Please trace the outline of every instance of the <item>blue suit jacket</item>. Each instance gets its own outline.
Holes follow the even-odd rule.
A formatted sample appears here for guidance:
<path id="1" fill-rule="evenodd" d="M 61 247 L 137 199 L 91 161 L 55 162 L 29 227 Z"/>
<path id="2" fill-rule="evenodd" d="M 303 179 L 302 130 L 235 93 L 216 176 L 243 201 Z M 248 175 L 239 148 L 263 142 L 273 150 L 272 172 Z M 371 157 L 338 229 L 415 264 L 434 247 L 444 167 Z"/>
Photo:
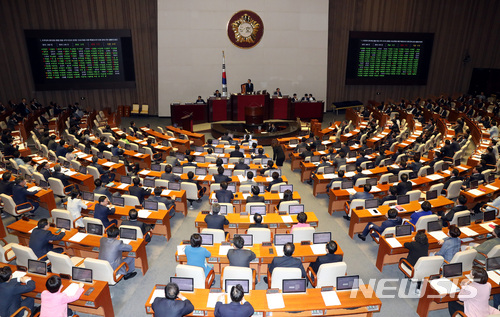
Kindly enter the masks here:
<path id="1" fill-rule="evenodd" d="M 48 241 L 54 241 L 61 240 L 66 233 L 62 232 L 57 235 L 52 234 L 50 231 L 42 229 L 36 228 L 32 231 L 29 242 L 29 247 L 34 251 L 35 255 L 39 258 L 45 255 L 50 251 L 53 250 L 53 245 Z"/>
<path id="2" fill-rule="evenodd" d="M 358 192 L 352 196 L 352 200 L 357 199 L 372 199 L 374 198 L 373 194 L 369 193 L 367 193 L 363 191 L 364 192 Z"/>
<path id="3" fill-rule="evenodd" d="M 272 274 L 273 269 L 277 267 L 281 267 L 300 268 L 301 270 L 303 279 L 305 276 L 306 278 L 306 273 L 301 260 L 299 258 L 295 258 L 290 256 L 284 256 L 282 257 L 275 257 L 272 262 L 268 267 L 270 273 Z"/>
<path id="4" fill-rule="evenodd" d="M 114 208 L 110 209 L 107 207 L 100 204 L 95 204 L 94 218 L 99 219 L 101 220 L 105 228 L 104 229 L 110 225 L 111 223 L 108 218 L 108 215 L 116 213 Z"/>
<path id="5" fill-rule="evenodd" d="M 180 317 L 186 315 L 190 313 L 194 310 L 194 306 L 192 304 L 189 300 L 173 300 L 165 298 L 156 298 L 152 305 L 153 310 L 156 316 L 163 316 Z"/>
<path id="6" fill-rule="evenodd" d="M 221 302 L 217 302 L 215 307 L 214 314 L 217 317 L 251 317 L 254 313 L 254 309 L 250 303 L 246 302 L 242 305 L 238 302 L 232 302 L 228 304 L 224 304 Z"/>
<path id="7" fill-rule="evenodd" d="M 216 197 L 219 203 L 231 203 L 231 201 L 234 197 L 234 195 L 231 191 L 222 189 L 216 191 Z"/>
<path id="8" fill-rule="evenodd" d="M 11 281 L 7 282 L 0 283 L 0 298 L 3 298 L 0 302 L 0 316 L 11 316 L 15 311 L 21 307 L 21 300 L 22 302 L 21 294 L 29 292 L 34 290 L 36 286 L 33 280 L 28 281 L 26 285 L 17 282 L 17 279 L 12 279 Z"/>

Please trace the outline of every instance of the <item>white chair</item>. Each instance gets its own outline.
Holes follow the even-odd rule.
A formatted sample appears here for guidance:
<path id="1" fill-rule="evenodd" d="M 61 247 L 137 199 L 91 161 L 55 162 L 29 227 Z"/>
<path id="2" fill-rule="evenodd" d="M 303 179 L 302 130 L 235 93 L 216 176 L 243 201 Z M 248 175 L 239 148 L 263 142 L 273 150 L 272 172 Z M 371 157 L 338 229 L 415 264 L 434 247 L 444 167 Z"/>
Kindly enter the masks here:
<path id="1" fill-rule="evenodd" d="M 474 249 L 468 249 L 470 250 L 460 251 L 456 253 L 455 254 L 450 262 L 451 263 L 462 263 L 462 269 L 465 273 L 465 271 L 470 271 L 472 268 L 474 260 L 478 252 Z"/>
<path id="2" fill-rule="evenodd" d="M 284 201 L 280 202 L 278 211 L 283 211 L 288 212 L 289 210 L 289 206 L 296 205 L 300 205 L 300 202 L 295 200 L 291 200 L 293 201 Z"/>
<path id="3" fill-rule="evenodd" d="M 12 245 L 15 243 L 7 243 L 7 241 L 2 238 L 0 238 L 0 239 L 4 244 L 5 245 L 0 248 L 0 263 L 8 263 L 14 260 L 16 257 L 13 250 L 12 249 Z"/>
<path id="4" fill-rule="evenodd" d="M 245 178 L 247 170 L 241 169 L 237 169 L 239 170 L 234 170 L 233 172 L 233 176 L 244 176 Z"/>
<path id="5" fill-rule="evenodd" d="M 126 262 L 122 262 L 114 271 L 111 265 L 108 261 L 104 260 L 89 258 L 85 258 L 84 263 L 84 267 L 92 270 L 93 278 L 94 280 L 103 281 L 107 282 L 110 285 L 114 285 L 120 281 L 123 277 L 123 275 L 118 273 L 123 266 L 128 272 L 128 265 Z"/>
<path id="6" fill-rule="evenodd" d="M 81 167 L 81 163 L 76 160 L 71 160 L 71 169 L 72 167 L 75 171 L 79 171 L 80 167 Z"/>
<path id="7" fill-rule="evenodd" d="M 92 166 L 87 166 L 87 170 L 88 174 L 92 175 L 94 180 L 95 182 L 95 180 L 100 178 L 100 174 L 97 168 Z"/>
<path id="8" fill-rule="evenodd" d="M 347 264 L 344 262 L 339 262 L 335 263 L 329 263 L 321 264 L 316 274 L 309 266 L 306 272 L 309 281 L 314 288 L 320 288 L 324 286 L 331 286 L 336 287 L 336 281 L 337 277 L 341 276 L 345 276 L 347 271 Z"/>
<path id="9" fill-rule="evenodd" d="M 196 184 L 187 182 L 181 182 L 181 189 L 186 191 L 186 198 L 190 203 L 190 209 L 193 209 L 193 201 L 196 201 L 201 198 L 201 194 L 198 190 Z"/>
<path id="10" fill-rule="evenodd" d="M 210 192 L 214 192 L 221 189 L 220 183 L 212 183 L 210 186 Z"/>
<path id="11" fill-rule="evenodd" d="M 175 276 L 180 277 L 193 278 L 194 282 L 194 289 L 208 289 L 210 288 L 215 277 L 215 273 L 212 269 L 209 274 L 205 278 L 205 273 L 202 267 L 180 264 L 176 266 L 175 272 Z"/>
<path id="12" fill-rule="evenodd" d="M 140 108 L 139 104 L 134 104 L 132 105 L 131 114 L 139 114 L 140 111 L 139 107 Z"/>
<path id="13" fill-rule="evenodd" d="M 441 193 L 444 187 L 444 184 L 442 183 L 438 183 L 440 184 L 435 184 L 430 187 L 428 191 L 431 191 L 436 190 L 438 195 L 438 196 L 442 194 Z M 426 198 L 426 193 L 423 192 L 421 196 L 421 198 Z"/>
<path id="14" fill-rule="evenodd" d="M 125 206 L 134 206 L 141 205 L 141 204 L 138 197 L 136 196 L 131 195 L 127 194 L 123 194 L 122 196 L 124 199 Z"/>
<path id="15" fill-rule="evenodd" d="M 226 209 L 228 214 L 230 213 L 234 213 L 234 210 L 235 208 L 232 203 L 219 203 L 219 205 L 224 206 L 226 206 Z"/>
<path id="16" fill-rule="evenodd" d="M 447 189 L 445 190 L 446 194 L 446 198 L 453 200 L 457 198 L 460 194 L 460 192 L 463 182 L 462 180 L 458 180 L 450 183 Z M 438 191 L 438 195 L 440 194 Z"/>
<path id="17" fill-rule="evenodd" d="M 422 166 L 419 170 L 417 174 L 418 178 L 419 177 L 427 176 L 427 172 L 430 167 L 431 166 Z"/>
<path id="18" fill-rule="evenodd" d="M 226 236 L 224 230 L 218 229 L 213 229 L 205 228 L 203 229 L 202 229 L 201 233 L 208 234 L 212 234 L 213 236 L 213 243 L 215 244 L 219 244 L 224 241 L 226 241 Z"/>
<path id="19" fill-rule="evenodd" d="M 434 170 L 435 172 L 442 171 L 442 167 L 444 163 L 444 161 L 442 160 L 438 161 L 434 164 Z"/>
<path id="20" fill-rule="evenodd" d="M 78 257 L 70 257 L 66 254 L 62 254 L 51 251 L 47 252 L 47 257 L 51 264 L 51 269 L 52 273 L 57 274 L 63 274 L 72 275 L 72 267 L 78 267 L 82 265 L 84 261 L 84 258 Z"/>
<path id="21" fill-rule="evenodd" d="M 441 267 L 444 262 L 444 258 L 441 256 L 426 256 L 419 258 L 414 267 L 404 258 L 400 259 L 399 264 L 399 268 L 405 276 L 406 275 L 413 282 L 421 281 L 427 277 L 432 275 L 439 274 Z"/>
<path id="22" fill-rule="evenodd" d="M 121 228 L 132 229 L 136 231 L 136 235 L 137 239 L 145 239 L 147 234 L 152 232 L 152 230 L 143 233 L 140 227 L 136 226 L 124 225 L 120 225 L 119 228 Z"/>
<path id="23" fill-rule="evenodd" d="M 313 235 L 315 232 L 315 228 L 313 227 L 298 227 L 291 230 L 291 233 L 293 237 L 293 242 L 295 243 L 299 243 L 303 241 L 313 241 Z"/>
<path id="24" fill-rule="evenodd" d="M 378 184 L 382 184 L 390 182 L 389 181 L 389 177 L 393 175 L 394 174 L 387 173 L 389 174 L 385 174 L 381 175 L 380 180 L 379 178 Z"/>
<path id="25" fill-rule="evenodd" d="M 24 165 L 20 165 L 19 168 L 19 172 L 23 177 L 27 178 L 28 176 L 32 176 L 32 172 Z"/>
<path id="26" fill-rule="evenodd" d="M 377 231 L 373 229 L 370 230 L 370 234 L 375 242 L 378 244 L 380 243 L 380 237 L 384 237 L 387 235 L 392 234 L 393 237 L 395 234 L 395 227 L 387 227 L 381 234 Z"/>
<path id="27" fill-rule="evenodd" d="M 52 177 L 49 177 L 48 181 L 49 183 L 50 188 L 53 190 L 54 194 L 63 199 L 67 197 L 68 194 L 70 194 L 70 191 L 65 190 L 69 187 L 73 187 L 73 185 L 71 184 L 65 187 L 60 179 Z"/>
<path id="28" fill-rule="evenodd" d="M 253 243 L 256 244 L 262 244 L 262 242 L 270 242 L 272 241 L 272 237 L 271 232 L 269 228 L 248 228 L 246 233 L 249 234 L 253 235 Z"/>
<path id="29" fill-rule="evenodd" d="M 41 180 L 46 181 L 43 175 L 44 174 L 42 174 L 38 172 L 34 172 L 33 175 L 34 180 L 37 185 L 39 185 Z"/>
<path id="30" fill-rule="evenodd" d="M 362 177 L 357 179 L 355 185 L 354 183 L 354 187 L 359 187 L 365 185 L 367 181 L 370 178 L 368 177 Z"/>
<path id="31" fill-rule="evenodd" d="M 266 204 L 262 202 L 249 202 L 251 203 L 247 203 L 245 208 L 245 212 L 250 213 L 250 207 L 253 206 L 266 206 Z"/>
<path id="32" fill-rule="evenodd" d="M 5 212 L 13 216 L 17 219 L 23 214 L 30 211 L 34 210 L 34 209 L 33 205 L 29 202 L 24 203 L 22 204 L 16 205 L 12 197 L 4 194 L 0 194 L 0 197 L 2 201 L 4 209 Z"/>
<path id="33" fill-rule="evenodd" d="M 412 190 L 406 193 L 410 196 L 409 197 L 410 202 L 413 201 L 418 201 L 422 194 L 420 190 Z"/>
<path id="34" fill-rule="evenodd" d="M 283 279 L 298 279 L 302 277 L 302 272 L 300 268 L 279 267 L 275 267 L 277 268 L 274 268 L 272 274 L 271 274 L 268 269 L 267 275 L 268 279 L 268 287 L 269 289 L 274 288 L 282 289 L 282 283 Z"/>
<path id="35" fill-rule="evenodd" d="M 458 221 L 458 218 L 465 216 L 471 215 L 469 210 L 463 210 L 465 211 L 456 212 L 453 217 L 451 221 L 450 220 L 450 225 L 457 225 Z"/>
<path id="36" fill-rule="evenodd" d="M 439 220 L 438 216 L 433 214 L 434 215 L 429 215 L 420 217 L 415 225 L 415 231 L 423 230 L 427 230 L 427 224 L 430 222 Z"/>
<path id="37" fill-rule="evenodd" d="M 352 212 L 352 210 L 356 209 L 359 207 L 364 208 L 365 204 L 365 200 L 363 199 L 353 199 L 351 202 L 347 201 L 344 206 L 344 210 L 349 217 L 351 216 Z"/>
<path id="38" fill-rule="evenodd" d="M 406 174 L 409 178 L 409 174 L 413 171 L 411 170 L 403 170 L 399 172 L 398 175 L 398 180 L 401 181 L 401 176 Z"/>
<path id="39" fill-rule="evenodd" d="M 69 220 L 71 225 L 71 228 L 77 228 L 76 224 L 78 223 L 82 225 L 83 227 L 83 220 L 82 222 L 83 215 L 76 219 L 73 219 L 73 217 L 71 213 L 67 210 L 63 209 L 53 209 L 51 212 L 51 216 L 55 224 L 57 218 L 60 218 Z"/>
<path id="40" fill-rule="evenodd" d="M 16 265 L 22 267 L 28 268 L 28 261 L 29 259 L 34 260 L 39 260 L 39 259 L 31 248 L 19 244 L 13 243 L 11 246 L 13 252 L 14 252 L 16 259 Z M 47 263 L 49 264 L 48 260 Z"/>
<path id="41" fill-rule="evenodd" d="M 249 289 L 251 290 L 255 289 L 255 279 L 256 271 L 246 267 L 228 266 L 223 268 L 221 275 L 221 288 L 225 293 L 230 292 L 230 290 L 225 289 L 225 279 L 231 279 L 248 280 L 249 284 Z"/>
<path id="42" fill-rule="evenodd" d="M 109 161 L 111 161 L 111 160 L 113 156 L 112 152 L 108 151 L 103 151 L 104 158 Z"/>
<path id="43" fill-rule="evenodd" d="M 281 185 L 286 185 L 286 183 L 285 182 L 281 182 L 279 183 L 273 184 L 270 189 L 271 193 L 273 191 L 279 191 Z"/>
<path id="44" fill-rule="evenodd" d="M 496 245 L 486 254 L 480 252 L 476 252 L 478 253 L 485 257 L 485 259 L 489 258 L 496 257 L 500 256 L 500 245 Z M 485 265 L 486 260 L 476 259 L 474 259 L 474 263 L 484 267 Z"/>
<path id="45" fill-rule="evenodd" d="M 155 187 L 169 188 L 168 187 L 168 180 L 160 179 L 155 179 Z"/>

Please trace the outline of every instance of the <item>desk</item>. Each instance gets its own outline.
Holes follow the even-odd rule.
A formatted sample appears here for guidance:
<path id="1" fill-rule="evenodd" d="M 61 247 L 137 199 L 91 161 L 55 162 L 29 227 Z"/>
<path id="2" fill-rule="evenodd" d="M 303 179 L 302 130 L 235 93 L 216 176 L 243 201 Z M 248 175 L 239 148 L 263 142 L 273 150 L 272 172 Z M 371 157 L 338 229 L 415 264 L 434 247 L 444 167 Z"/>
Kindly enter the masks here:
<path id="1" fill-rule="evenodd" d="M 89 314 L 110 317 L 115 317 L 109 288 L 109 287 L 107 282 L 95 280 L 92 284 L 83 284 L 86 292 L 91 286 L 95 290 L 89 295 L 82 294 L 78 300 L 68 304 L 68 307 L 74 311 Z M 45 284 L 49 277 L 56 274 L 49 273 L 45 276 L 27 273 L 27 275 L 35 282 L 36 287 L 34 291 L 22 294 L 24 295 L 22 296 L 34 298 L 38 304 L 40 302 L 41 291 L 42 293 L 46 289 Z M 72 281 L 61 278 L 63 290 L 72 283 Z M 16 271 L 16 266 L 2 263 L 0 263 L 0 267 L 10 266 L 13 272 Z"/>
<path id="2" fill-rule="evenodd" d="M 264 202 L 267 207 L 266 213 L 275 213 L 275 208 L 281 200 L 279 193 L 266 192 L 258 196 L 263 196 L 265 201 Z M 240 192 L 236 192 L 234 196 L 232 203 L 235 208 L 235 213 L 245 212 L 246 206 L 246 199 L 247 195 Z M 297 201 L 301 202 L 301 198 L 298 192 L 294 190 L 293 195 L 293 200 L 297 200 Z M 216 197 L 214 192 L 210 194 L 210 203 L 214 203 Z"/>
<path id="3" fill-rule="evenodd" d="M 183 124 L 181 118 L 187 114 L 193 113 L 193 121 L 195 124 L 208 122 L 209 120 L 208 112 L 208 108 L 207 104 L 203 103 L 193 103 L 179 104 L 174 103 L 170 104 L 171 114 L 171 118 L 172 124 L 177 124 L 180 126 Z"/>
<path id="4" fill-rule="evenodd" d="M 267 303 L 266 290 L 250 290 L 250 293 L 245 295 L 245 300 L 251 303 L 256 313 L 260 313 L 262 317 L 303 316 L 311 316 L 317 313 L 321 313 L 321 316 L 372 316 L 374 312 L 379 312 L 382 304 L 370 285 L 360 285 L 360 290 L 353 292 L 337 292 L 341 305 L 339 306 L 325 306 L 324 302 L 321 295 L 321 289 L 307 289 L 306 294 L 296 295 L 283 295 L 285 308 L 279 309 L 269 309 Z M 214 308 L 206 307 L 210 289 L 197 289 L 192 293 L 183 293 L 184 296 L 189 299 L 195 308 L 194 313 L 199 316 L 213 316 Z M 149 315 L 153 313 L 150 302 L 152 298 L 155 289 L 153 289 L 145 305 L 146 311 Z M 157 285 L 156 287 L 164 287 Z M 188 316 L 193 316 L 193 313 Z"/>
<path id="5" fill-rule="evenodd" d="M 312 119 L 316 119 L 320 122 L 324 121 L 323 120 L 323 116 L 324 102 L 322 101 L 314 101 L 310 102 L 292 102 L 290 111 L 292 115 L 291 118 L 299 118 L 303 121 L 309 121 Z"/>
<path id="6" fill-rule="evenodd" d="M 190 149 L 190 145 L 192 141 L 188 140 L 174 138 L 168 135 L 157 132 L 151 129 L 146 127 L 142 127 L 140 130 L 143 132 L 153 136 L 158 139 L 163 140 L 161 141 L 166 140 L 170 141 L 171 145 L 176 148 L 178 152 L 184 152 L 188 149 Z"/>
<path id="7" fill-rule="evenodd" d="M 468 191 L 461 190 L 461 192 L 467 199 L 467 204 L 466 204 L 468 208 L 472 208 L 476 203 L 489 200 L 492 196 L 499 193 L 500 189 L 500 179 L 497 178 L 493 183 L 485 185 L 483 184 L 479 185 L 477 190 L 482 194 L 474 195 L 475 191 L 466 190 Z"/>
<path id="8" fill-rule="evenodd" d="M 251 223 L 254 217 L 249 215 L 243 216 L 237 213 L 230 213 L 225 216 L 229 223 L 229 225 L 225 226 L 225 230 L 232 236 L 235 234 L 245 234 Z M 268 224 L 269 228 L 273 235 L 279 233 L 285 233 L 291 229 L 291 226 L 298 223 L 297 219 L 297 215 L 290 215 L 293 221 L 290 223 L 283 222 L 282 216 L 277 213 L 270 213 L 263 216 L 262 224 Z M 199 233 L 200 233 L 202 229 L 207 227 L 205 221 L 206 214 L 199 212 L 195 220 L 195 225 Z M 314 212 L 306 212 L 307 216 L 308 216 L 307 221 L 311 226 L 317 228 L 319 222 Z"/>
<path id="9" fill-rule="evenodd" d="M 76 174 L 70 176 L 70 182 L 74 184 L 77 184 L 80 189 L 80 190 L 84 190 L 93 191 L 95 188 L 93 176 L 89 174 L 85 175 L 80 173 L 76 173 Z M 35 156 L 31 158 L 38 164 L 43 161 L 47 161 L 51 169 L 57 163 L 48 161 L 47 158 L 42 157 L 38 156 Z"/>
<path id="10" fill-rule="evenodd" d="M 72 256 L 98 258 L 101 236 L 89 234 L 81 241 L 77 243 L 69 240 L 79 231 L 76 229 L 67 230 L 62 240 L 53 242 L 53 244 L 62 247 Z M 123 252 L 123 256 L 127 256 L 135 258 L 135 263 L 136 267 L 141 269 L 144 276 L 148 269 L 148 261 L 146 251 L 146 243 L 143 238 L 138 240 L 130 242 L 130 245 L 134 248 L 129 252 Z M 8 232 L 18 237 L 20 244 L 28 246 L 30 237 L 30 230 L 34 229 L 37 225 L 37 221 L 33 220 L 23 221 L 25 220 L 20 220 L 13 223 L 7 227 Z M 55 232 L 58 228 L 50 228 L 51 232 Z"/>
<path id="11" fill-rule="evenodd" d="M 190 132 L 190 131 L 180 129 L 173 126 L 166 126 L 167 129 L 178 134 L 184 134 L 188 136 L 190 140 L 194 142 L 194 145 L 199 146 L 203 146 L 205 143 L 205 135 L 203 134 Z M 206 122 L 208 121 L 204 121 L 202 122 Z"/>

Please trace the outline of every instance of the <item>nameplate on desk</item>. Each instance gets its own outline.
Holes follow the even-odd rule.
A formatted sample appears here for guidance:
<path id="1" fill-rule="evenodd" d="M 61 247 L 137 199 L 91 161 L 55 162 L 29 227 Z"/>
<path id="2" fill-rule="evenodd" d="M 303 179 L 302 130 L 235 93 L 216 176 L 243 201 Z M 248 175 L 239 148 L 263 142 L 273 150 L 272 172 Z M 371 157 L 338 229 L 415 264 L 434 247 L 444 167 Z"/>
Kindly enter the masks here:
<path id="1" fill-rule="evenodd" d="M 95 307 L 95 303 L 92 301 L 86 301 L 85 304 L 85 306 L 91 307 Z"/>
<path id="2" fill-rule="evenodd" d="M 134 252 L 128 252 L 128 255 L 132 257 L 135 257 L 136 255 L 136 253 Z"/>
<path id="3" fill-rule="evenodd" d="M 210 213 L 210 211 L 201 211 L 201 213 L 205 215 Z"/>
<path id="4" fill-rule="evenodd" d="M 233 205 L 237 204 L 241 204 L 241 201 L 237 200 L 233 200 Z"/>
<path id="5" fill-rule="evenodd" d="M 231 223 L 228 225 L 228 228 L 236 228 L 239 226 L 237 224 Z"/>
<path id="6" fill-rule="evenodd" d="M 92 250 L 94 252 L 99 252 L 99 247 L 93 247 Z"/>
<path id="7" fill-rule="evenodd" d="M 214 262 L 218 263 L 219 262 L 219 258 L 215 257 L 210 257 L 208 260 L 208 262 Z"/>
<path id="8" fill-rule="evenodd" d="M 36 298 L 41 298 L 41 293 L 37 293 L 36 296 Z"/>
<path id="9" fill-rule="evenodd" d="M 368 305 L 367 308 L 368 311 L 379 311 L 380 309 L 378 305 Z"/>
<path id="10" fill-rule="evenodd" d="M 180 202 L 181 200 L 181 198 L 177 198 L 177 196 L 175 200 L 176 202 Z"/>
<path id="11" fill-rule="evenodd" d="M 204 316 L 206 315 L 206 311 L 200 310 L 194 310 L 192 314 L 194 315 L 192 316 Z"/>
<path id="12" fill-rule="evenodd" d="M 162 220 L 156 220 L 156 224 L 162 224 Z"/>
<path id="13" fill-rule="evenodd" d="M 279 226 L 275 223 L 273 224 L 269 224 L 269 228 L 274 229 L 275 229 Z"/>
<path id="14" fill-rule="evenodd" d="M 252 316 L 258 317 L 263 316 L 263 312 L 254 312 L 254 314 Z"/>
<path id="15" fill-rule="evenodd" d="M 315 227 L 319 226 L 318 225 L 318 223 L 316 222 L 312 222 L 311 221 L 310 226 Z"/>
<path id="16" fill-rule="evenodd" d="M 122 221 L 127 220 L 127 216 L 121 216 L 121 219 Z"/>
<path id="17" fill-rule="evenodd" d="M 58 245 L 64 246 L 65 245 L 63 241 L 59 241 Z"/>
<path id="18" fill-rule="evenodd" d="M 311 316 L 322 316 L 326 313 L 322 310 L 312 310 L 311 312 Z"/>
<path id="19" fill-rule="evenodd" d="M 279 215 L 287 215 L 287 212 L 285 211 L 279 211 Z"/>
<path id="20" fill-rule="evenodd" d="M 301 241 L 301 245 L 311 245 L 311 241 L 307 240 L 303 240 L 305 241 Z"/>
<path id="21" fill-rule="evenodd" d="M 248 212 L 241 212 L 240 215 L 243 216 L 248 216 Z"/>
<path id="22" fill-rule="evenodd" d="M 269 204 L 272 202 L 268 200 L 265 200 L 264 202 L 265 204 Z"/>

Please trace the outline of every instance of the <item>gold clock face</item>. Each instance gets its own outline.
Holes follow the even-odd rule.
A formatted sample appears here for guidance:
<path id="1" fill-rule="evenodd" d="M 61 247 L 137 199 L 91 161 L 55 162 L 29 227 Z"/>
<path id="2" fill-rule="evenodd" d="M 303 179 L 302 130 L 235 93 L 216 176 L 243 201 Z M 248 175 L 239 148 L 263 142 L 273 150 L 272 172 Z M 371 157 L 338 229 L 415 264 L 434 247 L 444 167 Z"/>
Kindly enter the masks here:
<path id="1" fill-rule="evenodd" d="M 258 44 L 262 37 L 264 28 L 263 23 L 259 16 L 255 13 L 251 11 L 245 10 L 244 11 L 240 11 L 233 15 L 228 24 L 227 30 L 228 36 L 231 42 L 238 47 L 243 48 L 250 48 Z"/>

